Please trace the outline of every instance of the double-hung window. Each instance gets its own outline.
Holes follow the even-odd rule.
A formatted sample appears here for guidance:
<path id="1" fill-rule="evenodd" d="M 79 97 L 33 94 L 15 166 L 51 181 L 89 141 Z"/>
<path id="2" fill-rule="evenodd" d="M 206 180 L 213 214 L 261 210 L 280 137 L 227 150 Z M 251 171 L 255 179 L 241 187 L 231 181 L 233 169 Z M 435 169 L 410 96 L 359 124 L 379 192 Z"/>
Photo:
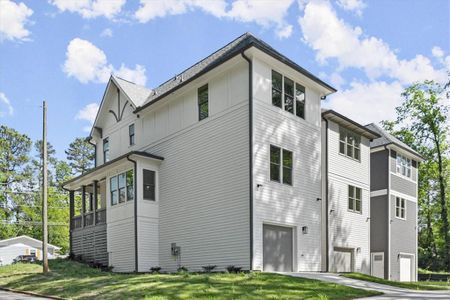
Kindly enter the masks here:
<path id="1" fill-rule="evenodd" d="M 208 96 L 208 84 L 206 84 L 198 89 L 198 105 L 199 121 L 200 121 L 208 117 L 209 115 Z"/>
<path id="2" fill-rule="evenodd" d="M 362 192 L 361 188 L 356 187 L 349 185 L 348 188 L 348 209 L 349 211 L 361 213 L 362 211 L 362 203 L 361 192 Z"/>
<path id="3" fill-rule="evenodd" d="M 282 149 L 278 147 L 271 145 L 270 148 L 270 177 L 271 181 L 282 182 L 283 184 L 292 185 L 292 173 L 293 165 L 292 152 L 285 149 Z"/>
<path id="4" fill-rule="evenodd" d="M 135 144 L 135 126 L 136 125 L 132 124 L 130 125 L 129 126 L 129 145 L 131 146 Z"/>
<path id="5" fill-rule="evenodd" d="M 109 161 L 109 150 L 110 152 L 109 145 L 109 138 L 105 138 L 104 140 L 103 138 L 103 162 L 105 163 Z"/>
<path id="6" fill-rule="evenodd" d="M 339 151 L 340 153 L 357 160 L 360 160 L 360 136 L 344 128 L 340 127 Z"/>
<path id="7" fill-rule="evenodd" d="M 143 198 L 144 200 L 148 200 L 155 201 L 155 179 L 156 181 L 155 175 L 155 171 L 144 169 L 143 172 Z"/>
<path id="8" fill-rule="evenodd" d="M 282 76 L 281 74 L 277 72 L 272 70 L 272 104 L 277 107 L 282 108 Z"/>
<path id="9" fill-rule="evenodd" d="M 407 177 L 410 178 L 411 178 L 411 159 L 407 158 L 404 156 L 397 153 L 396 164 L 396 171 L 397 173 Z"/>
<path id="10" fill-rule="evenodd" d="M 396 197 L 395 213 L 396 217 L 402 219 L 406 219 L 406 204 L 405 199 L 398 197 Z"/>
<path id="11" fill-rule="evenodd" d="M 293 114 L 294 114 L 300 118 L 305 119 L 305 107 L 306 105 L 305 88 L 304 86 L 295 82 L 291 79 L 273 70 L 272 71 L 272 103 L 273 105 Z"/>
<path id="12" fill-rule="evenodd" d="M 110 184 L 111 204 L 112 206 L 121 203 L 134 200 L 134 179 L 133 170 L 129 170 L 129 171 L 121 173 L 117 175 L 110 178 Z"/>

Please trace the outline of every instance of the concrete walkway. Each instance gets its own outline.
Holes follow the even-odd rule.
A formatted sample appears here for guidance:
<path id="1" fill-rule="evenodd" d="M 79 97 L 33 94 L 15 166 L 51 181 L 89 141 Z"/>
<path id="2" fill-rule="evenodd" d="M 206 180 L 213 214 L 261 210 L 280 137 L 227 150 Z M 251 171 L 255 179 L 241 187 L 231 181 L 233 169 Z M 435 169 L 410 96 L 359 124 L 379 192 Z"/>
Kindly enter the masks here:
<path id="1" fill-rule="evenodd" d="M 2 290 L 0 288 L 0 299 L 3 300 L 44 300 L 49 298 L 45 298 L 34 296 L 28 295 L 20 293 L 16 293 L 8 291 Z"/>
<path id="2" fill-rule="evenodd" d="M 384 295 L 366 298 L 363 299 L 372 300 L 401 299 L 420 299 L 427 300 L 442 299 L 450 300 L 450 291 L 420 291 L 396 287 L 365 281 L 347 278 L 331 273 L 326 273 L 300 272 L 298 273 L 281 273 L 283 274 L 298 277 L 313 279 L 335 283 L 361 289 L 378 291 L 384 293 Z"/>

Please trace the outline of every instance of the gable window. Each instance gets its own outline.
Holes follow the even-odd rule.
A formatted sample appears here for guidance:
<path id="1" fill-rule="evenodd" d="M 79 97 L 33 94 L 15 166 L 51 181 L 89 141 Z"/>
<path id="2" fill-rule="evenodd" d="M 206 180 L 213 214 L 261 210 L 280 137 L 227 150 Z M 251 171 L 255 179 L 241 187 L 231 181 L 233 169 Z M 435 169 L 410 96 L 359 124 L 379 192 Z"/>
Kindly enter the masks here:
<path id="1" fill-rule="evenodd" d="M 362 192 L 361 188 L 356 187 L 349 185 L 348 188 L 348 209 L 349 211 L 361 213 L 362 212 L 361 197 L 361 192 Z"/>
<path id="2" fill-rule="evenodd" d="M 130 125 L 129 126 L 129 145 L 131 146 L 135 144 L 135 126 L 136 125 L 132 124 Z"/>
<path id="3" fill-rule="evenodd" d="M 398 197 L 396 197 L 395 213 L 396 217 L 402 219 L 406 219 L 406 212 L 405 199 Z"/>
<path id="4" fill-rule="evenodd" d="M 357 160 L 360 160 L 360 136 L 348 130 L 341 127 L 340 126 L 339 151 L 340 153 Z"/>
<path id="5" fill-rule="evenodd" d="M 111 204 L 112 206 L 121 203 L 134 200 L 134 179 L 133 170 L 129 170 L 129 171 L 121 173 L 117 175 L 110 178 L 110 184 Z"/>
<path id="6" fill-rule="evenodd" d="M 284 184 L 292 185 L 292 152 L 272 145 L 270 147 L 270 181 L 282 182 Z"/>
<path id="7" fill-rule="evenodd" d="M 143 172 L 143 198 L 144 200 L 148 200 L 155 201 L 155 171 L 144 169 Z"/>
<path id="8" fill-rule="evenodd" d="M 281 74 L 277 72 L 272 70 L 272 104 L 277 107 L 282 108 L 282 76 Z"/>
<path id="9" fill-rule="evenodd" d="M 293 114 L 294 112 L 294 82 L 290 79 L 286 77 L 284 79 L 284 109 L 289 112 Z"/>
<path id="10" fill-rule="evenodd" d="M 305 95 L 305 87 L 297 83 L 296 82 L 295 97 L 296 111 L 296 115 L 301 118 L 305 119 L 305 104 L 306 100 Z"/>
<path id="11" fill-rule="evenodd" d="M 404 156 L 397 153 L 396 162 L 396 171 L 397 173 L 407 177 L 410 178 L 411 178 L 411 159 L 407 158 Z"/>
<path id="12" fill-rule="evenodd" d="M 200 121 L 208 117 L 209 113 L 208 98 L 208 84 L 206 84 L 198 89 L 198 103 L 199 121 Z"/>
<path id="13" fill-rule="evenodd" d="M 109 138 L 105 138 L 104 140 L 103 138 L 103 162 L 105 163 L 109 161 Z"/>

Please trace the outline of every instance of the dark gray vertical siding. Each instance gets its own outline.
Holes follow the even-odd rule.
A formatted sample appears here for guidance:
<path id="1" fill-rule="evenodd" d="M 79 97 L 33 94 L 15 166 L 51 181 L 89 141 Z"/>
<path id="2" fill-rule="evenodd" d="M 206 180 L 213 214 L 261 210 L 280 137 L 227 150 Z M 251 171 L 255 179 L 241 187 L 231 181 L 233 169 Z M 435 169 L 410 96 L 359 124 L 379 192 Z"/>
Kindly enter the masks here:
<path id="1" fill-rule="evenodd" d="M 417 250 L 416 237 L 416 221 L 417 203 L 406 200 L 406 220 L 402 220 L 395 217 L 395 196 L 391 195 L 390 207 L 391 211 L 391 258 L 391 280 L 399 280 L 399 253 L 410 253 L 415 255 Z M 412 265 L 415 267 L 415 260 Z"/>
<path id="2" fill-rule="evenodd" d="M 386 279 L 388 275 L 388 265 L 389 261 L 388 259 L 389 235 L 388 204 L 388 195 L 383 195 L 381 196 L 371 197 L 371 215 L 370 224 L 371 228 L 370 237 L 370 242 L 371 252 L 384 252 L 384 275 Z"/>
<path id="3" fill-rule="evenodd" d="M 375 152 L 370 154 L 370 174 L 371 176 L 370 181 L 371 187 L 371 191 L 386 189 L 388 188 L 388 176 L 389 172 L 388 167 L 388 151 L 386 150 Z"/>
<path id="4" fill-rule="evenodd" d="M 107 239 L 106 230 L 106 225 L 99 225 L 81 229 L 77 229 L 72 231 L 72 251 L 75 256 L 81 255 L 84 261 L 93 261 L 108 265 Z"/>

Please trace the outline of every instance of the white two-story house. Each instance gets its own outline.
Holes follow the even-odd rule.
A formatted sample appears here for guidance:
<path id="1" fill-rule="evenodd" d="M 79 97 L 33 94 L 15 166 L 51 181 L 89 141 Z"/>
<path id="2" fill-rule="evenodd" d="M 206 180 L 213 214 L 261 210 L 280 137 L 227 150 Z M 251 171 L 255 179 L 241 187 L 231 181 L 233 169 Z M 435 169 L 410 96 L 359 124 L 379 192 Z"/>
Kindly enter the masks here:
<path id="1" fill-rule="evenodd" d="M 109 80 L 89 138 L 96 149 L 96 165 L 94 169 L 65 183 L 64 187 L 70 191 L 71 207 L 71 252 L 85 260 L 98 262 L 111 266 L 118 272 L 145 272 L 157 265 L 166 271 L 174 271 L 182 265 L 195 272 L 205 265 L 217 265 L 217 271 L 232 265 L 248 270 L 287 271 L 353 270 L 369 273 L 370 202 L 369 193 L 370 187 L 369 140 L 379 136 L 371 130 L 351 122 L 334 112 L 321 114 L 321 101 L 336 90 L 248 32 L 154 89 L 149 89 L 113 76 Z M 345 143 L 359 150 L 359 158 L 345 150 L 339 153 L 341 128 L 347 133 Z M 324 157 L 323 135 L 328 134 L 328 153 Z M 349 142 L 354 135 L 359 143 Z M 325 161 L 329 161 L 328 169 L 324 169 Z"/>

